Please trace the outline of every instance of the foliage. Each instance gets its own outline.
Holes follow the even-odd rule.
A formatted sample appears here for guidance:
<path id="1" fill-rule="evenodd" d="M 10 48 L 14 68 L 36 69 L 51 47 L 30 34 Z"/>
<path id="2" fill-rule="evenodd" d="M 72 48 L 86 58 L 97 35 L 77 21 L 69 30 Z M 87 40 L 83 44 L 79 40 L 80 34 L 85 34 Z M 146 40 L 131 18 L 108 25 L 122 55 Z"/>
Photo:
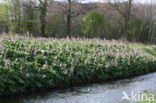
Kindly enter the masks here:
<path id="1" fill-rule="evenodd" d="M 148 53 L 154 56 L 156 56 L 156 46 L 154 45 L 146 45 L 134 43 L 132 44 L 132 43 L 127 45 L 131 46 L 129 47 L 139 48 Z"/>
<path id="2" fill-rule="evenodd" d="M 0 8 L 1 6 L 0 11 L 0 22 L 6 22 L 7 20 L 8 13 L 7 15 L 8 4 L 6 3 L 0 3 Z"/>
<path id="3" fill-rule="evenodd" d="M 142 29 L 142 21 L 138 19 L 134 18 L 130 20 L 129 23 L 130 28 L 129 29 L 128 36 L 128 40 L 133 41 L 138 41 L 140 37 Z M 137 34 L 137 35 L 136 36 L 136 34 Z"/>
<path id="4" fill-rule="evenodd" d="M 78 3 L 77 0 L 72 0 L 70 7 L 69 2 L 62 2 L 58 3 L 58 1 L 46 0 L 40 0 L 44 2 L 42 2 L 34 0 L 3 0 L 0 4 L 0 33 L 5 32 L 11 34 L 22 34 L 20 35 L 26 34 L 35 36 L 50 37 L 58 37 L 56 38 L 66 37 L 70 34 L 74 37 L 82 37 L 108 39 L 112 40 L 113 39 L 123 39 L 125 40 L 146 43 L 155 43 L 156 33 L 155 29 L 156 25 L 155 23 L 154 16 L 151 12 L 154 12 L 155 4 L 147 4 L 142 8 L 141 4 L 132 3 L 135 9 L 129 9 L 128 12 L 126 7 L 131 6 L 126 4 L 129 2 L 124 3 L 122 2 L 116 4 L 118 5 L 113 5 L 115 2 L 112 4 L 107 2 L 101 3 L 81 3 L 81 0 Z M 68 9 L 71 8 L 71 12 L 70 13 Z M 118 6 L 115 9 L 114 6 Z"/>
<path id="5" fill-rule="evenodd" d="M 23 92 L 27 90 L 35 90 L 39 88 L 54 87 L 62 86 L 67 84 L 71 84 L 94 81 L 115 79 L 119 78 L 123 78 L 131 76 L 138 75 L 151 72 L 156 70 L 156 58 L 149 54 L 144 52 L 140 49 L 132 48 L 128 46 L 123 44 L 119 44 L 103 42 L 68 41 L 62 40 L 53 40 L 52 42 L 34 41 L 1 41 L 0 58 L 0 95 L 8 95 L 20 92 Z"/>
<path id="6" fill-rule="evenodd" d="M 156 98 L 154 95 L 154 94 L 151 93 L 146 90 L 144 91 L 142 91 L 141 94 L 142 95 L 148 96 L 146 97 L 149 98 L 152 96 L 150 95 L 154 96 L 154 98 L 155 100 Z M 156 101 L 154 100 L 155 101 L 151 100 L 149 101 L 148 99 L 147 101 L 145 97 L 143 101 L 139 101 L 135 103 L 156 103 Z"/>
<path id="7" fill-rule="evenodd" d="M 83 30 L 83 34 L 86 35 L 91 36 L 89 37 L 94 37 L 96 33 L 96 35 L 97 35 L 101 34 L 103 29 L 104 23 L 104 16 L 98 12 L 96 11 L 92 11 L 88 13 L 86 13 L 88 14 L 81 19 L 83 19 L 83 23 L 84 27 L 82 28 Z"/>
<path id="8" fill-rule="evenodd" d="M 147 21 L 145 22 L 137 18 L 132 18 L 129 23 L 130 29 L 129 27 L 128 36 L 128 40 L 131 41 L 141 41 L 142 43 L 146 43 L 150 41 L 150 36 L 152 32 L 149 30 L 151 30 L 150 23 Z"/>
<path id="9" fill-rule="evenodd" d="M 8 28 L 7 27 L 9 19 L 8 21 L 9 17 L 8 16 L 8 4 L 4 2 L 5 3 L 0 3 L 0 8 L 1 6 L 0 11 L 0 32 L 6 32 Z"/>

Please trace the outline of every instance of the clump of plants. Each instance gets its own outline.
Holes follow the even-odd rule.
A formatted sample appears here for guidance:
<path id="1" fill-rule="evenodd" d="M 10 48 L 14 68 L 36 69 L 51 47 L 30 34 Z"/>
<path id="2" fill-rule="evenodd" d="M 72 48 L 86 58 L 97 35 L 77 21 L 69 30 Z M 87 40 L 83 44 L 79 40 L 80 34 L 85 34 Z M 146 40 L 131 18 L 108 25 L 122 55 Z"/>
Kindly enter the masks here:
<path id="1" fill-rule="evenodd" d="M 144 52 L 143 50 L 133 48 L 123 44 L 106 43 L 98 42 L 89 42 L 75 41 L 55 40 L 51 42 L 23 41 L 7 41 L 1 41 L 0 58 L 0 95 L 8 95 L 26 91 L 27 90 L 35 90 L 39 88 L 56 87 L 72 84 L 78 83 L 89 82 L 101 81 L 128 77 L 132 76 L 139 75 L 151 72 L 156 71 L 156 58 L 153 56 Z"/>

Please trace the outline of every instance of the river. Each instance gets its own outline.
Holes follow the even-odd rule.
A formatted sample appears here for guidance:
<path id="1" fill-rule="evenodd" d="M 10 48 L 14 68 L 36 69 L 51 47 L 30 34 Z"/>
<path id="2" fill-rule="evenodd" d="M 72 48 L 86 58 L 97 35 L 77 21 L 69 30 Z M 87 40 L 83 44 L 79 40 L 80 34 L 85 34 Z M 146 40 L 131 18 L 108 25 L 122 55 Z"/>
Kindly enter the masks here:
<path id="1" fill-rule="evenodd" d="M 122 93 L 126 93 L 129 97 L 133 94 L 131 93 L 137 94 L 141 91 L 147 90 L 155 95 L 156 93 L 156 73 L 153 73 L 142 76 L 140 76 L 129 79 L 125 79 L 121 80 L 108 82 L 96 84 L 92 84 L 81 86 L 73 87 L 69 89 L 63 90 L 53 90 L 44 92 L 36 93 L 32 93 L 29 95 L 24 95 L 13 97 L 6 98 L 0 99 L 0 103 L 130 103 L 130 100 L 123 99 L 121 98 L 125 95 Z"/>

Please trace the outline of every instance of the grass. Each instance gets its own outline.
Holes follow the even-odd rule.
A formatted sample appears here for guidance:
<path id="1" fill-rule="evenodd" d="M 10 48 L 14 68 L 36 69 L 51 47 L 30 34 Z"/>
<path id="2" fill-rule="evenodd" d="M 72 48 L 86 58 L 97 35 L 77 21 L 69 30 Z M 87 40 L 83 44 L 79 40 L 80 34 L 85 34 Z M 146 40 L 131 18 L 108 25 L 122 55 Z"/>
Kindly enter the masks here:
<path id="1" fill-rule="evenodd" d="M 153 102 L 149 101 L 143 101 L 139 102 L 136 103 L 156 103 L 156 101 L 151 101 Z"/>
<path id="2" fill-rule="evenodd" d="M 148 91 L 143 91 L 142 94 L 148 97 L 146 99 L 148 98 L 150 100 L 146 100 L 137 102 L 135 103 L 156 103 L 155 99 L 156 101 L 156 98 L 153 94 Z M 150 98 L 153 98 L 154 96 L 154 101 L 151 99 Z M 151 96 L 152 96 L 153 97 L 151 97 Z"/>
<path id="3" fill-rule="evenodd" d="M 151 45 L 137 44 L 128 44 L 130 47 L 142 49 L 144 51 L 156 57 L 156 45 Z"/>

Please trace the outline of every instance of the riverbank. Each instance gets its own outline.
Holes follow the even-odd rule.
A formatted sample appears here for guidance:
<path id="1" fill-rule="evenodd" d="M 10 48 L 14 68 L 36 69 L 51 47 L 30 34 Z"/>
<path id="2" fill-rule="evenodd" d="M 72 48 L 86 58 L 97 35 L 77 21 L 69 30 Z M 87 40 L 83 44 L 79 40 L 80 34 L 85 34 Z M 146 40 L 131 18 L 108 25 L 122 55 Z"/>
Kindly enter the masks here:
<path id="1" fill-rule="evenodd" d="M 3 103 L 156 103 L 154 102 L 133 102 L 129 100 L 122 100 L 123 95 L 122 92 L 124 91 L 129 96 L 131 96 L 132 91 L 135 95 L 139 93 L 137 92 L 148 91 L 149 93 L 153 93 L 151 94 L 156 95 L 156 84 L 155 86 L 156 80 L 156 73 L 152 73 L 150 74 L 145 75 L 141 76 L 138 76 L 133 78 L 120 80 L 112 81 L 101 83 L 90 84 L 86 85 L 73 87 L 74 89 L 69 88 L 61 90 L 59 89 L 55 90 L 51 90 L 42 92 L 38 92 L 30 93 L 27 95 L 23 95 L 13 96 L 2 98 L 0 100 Z"/>
<path id="2" fill-rule="evenodd" d="M 42 41 L 33 40 L 31 41 L 12 41 L 4 40 L 6 41 L 1 41 L 0 60 L 0 94 L 2 96 L 12 95 L 25 92 L 26 90 L 30 91 L 34 91 L 40 89 L 52 88 L 68 86 L 76 84 L 80 84 L 88 82 L 104 81 L 109 80 L 125 78 L 148 73 L 156 71 L 156 57 L 149 50 L 153 52 L 156 47 L 154 46 L 133 46 L 129 44 L 125 44 L 121 43 L 106 41 L 101 41 L 97 40 L 93 41 L 88 40 L 84 41 L 80 40 L 64 40 Z M 146 48 L 146 50 L 142 48 Z"/>

